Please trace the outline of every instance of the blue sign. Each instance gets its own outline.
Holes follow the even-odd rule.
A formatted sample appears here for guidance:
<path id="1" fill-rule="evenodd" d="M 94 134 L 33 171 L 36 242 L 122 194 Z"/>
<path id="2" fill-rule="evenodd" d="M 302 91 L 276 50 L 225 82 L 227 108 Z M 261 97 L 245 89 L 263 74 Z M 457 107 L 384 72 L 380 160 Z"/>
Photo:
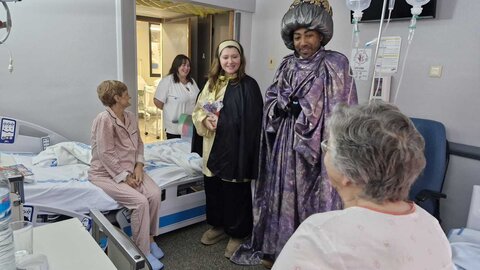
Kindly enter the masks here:
<path id="1" fill-rule="evenodd" d="M 4 118 L 1 119 L 1 124 L 0 143 L 13 144 L 15 139 L 16 124 L 16 120 L 12 119 Z"/>

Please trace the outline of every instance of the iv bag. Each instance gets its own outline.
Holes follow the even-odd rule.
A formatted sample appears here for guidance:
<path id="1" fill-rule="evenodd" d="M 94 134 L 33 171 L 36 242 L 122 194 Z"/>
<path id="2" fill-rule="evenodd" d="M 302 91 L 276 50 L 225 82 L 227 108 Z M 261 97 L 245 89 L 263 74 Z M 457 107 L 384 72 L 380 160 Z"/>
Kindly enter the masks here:
<path id="1" fill-rule="evenodd" d="M 371 2 L 371 0 L 346 0 L 346 4 L 348 9 L 352 10 L 354 13 L 354 17 L 358 19 L 361 18 L 362 14 L 362 11 L 369 7 Z"/>
<path id="2" fill-rule="evenodd" d="M 413 7 L 411 10 L 413 16 L 417 15 L 418 17 L 422 11 L 422 6 L 428 3 L 431 0 L 406 0 L 408 4 L 409 4 Z"/>
<path id="3" fill-rule="evenodd" d="M 428 3 L 431 0 L 406 0 L 408 4 L 410 4 L 412 6 L 422 6 Z"/>

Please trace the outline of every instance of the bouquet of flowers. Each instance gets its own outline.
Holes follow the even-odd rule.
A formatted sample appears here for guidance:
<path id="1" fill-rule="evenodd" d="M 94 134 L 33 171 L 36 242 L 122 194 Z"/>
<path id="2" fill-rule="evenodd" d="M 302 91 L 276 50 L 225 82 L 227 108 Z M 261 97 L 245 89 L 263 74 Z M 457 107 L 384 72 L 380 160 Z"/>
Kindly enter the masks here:
<path id="1" fill-rule="evenodd" d="M 223 102 L 221 101 L 216 101 L 210 102 L 212 101 L 205 101 L 202 107 L 203 109 L 206 113 L 209 118 L 210 118 L 213 123 L 215 127 L 220 113 L 220 111 L 223 107 Z"/>
<path id="2" fill-rule="evenodd" d="M 202 105 L 203 109 L 207 114 L 209 116 L 215 115 L 218 118 L 220 111 L 223 107 L 223 102 L 221 101 L 215 101 L 213 102 L 207 101 Z"/>

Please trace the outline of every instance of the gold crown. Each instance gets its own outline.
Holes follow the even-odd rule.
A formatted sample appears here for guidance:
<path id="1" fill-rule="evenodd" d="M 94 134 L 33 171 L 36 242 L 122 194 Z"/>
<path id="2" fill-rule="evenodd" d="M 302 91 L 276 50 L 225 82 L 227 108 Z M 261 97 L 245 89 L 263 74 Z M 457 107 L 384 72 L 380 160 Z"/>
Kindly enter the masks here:
<path id="1" fill-rule="evenodd" d="M 314 5 L 319 6 L 326 10 L 331 16 L 333 16 L 333 12 L 328 0 L 296 0 L 291 4 L 290 9 L 296 8 L 295 7 L 302 3 L 309 3 Z"/>

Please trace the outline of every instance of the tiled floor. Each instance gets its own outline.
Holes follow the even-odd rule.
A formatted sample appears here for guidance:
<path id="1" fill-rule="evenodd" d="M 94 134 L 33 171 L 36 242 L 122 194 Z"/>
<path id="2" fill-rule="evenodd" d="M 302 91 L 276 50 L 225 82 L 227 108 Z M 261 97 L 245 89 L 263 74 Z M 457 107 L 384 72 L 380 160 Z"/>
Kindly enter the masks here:
<path id="1" fill-rule="evenodd" d="M 166 137 L 162 131 L 162 125 L 161 121 L 162 121 L 160 117 L 152 116 L 151 116 L 146 120 L 142 117 L 139 118 L 139 128 L 141 133 L 141 137 L 144 143 L 147 143 L 154 142 L 166 139 Z M 148 134 L 145 133 L 148 132 Z M 158 124 L 158 129 L 157 127 Z"/>

